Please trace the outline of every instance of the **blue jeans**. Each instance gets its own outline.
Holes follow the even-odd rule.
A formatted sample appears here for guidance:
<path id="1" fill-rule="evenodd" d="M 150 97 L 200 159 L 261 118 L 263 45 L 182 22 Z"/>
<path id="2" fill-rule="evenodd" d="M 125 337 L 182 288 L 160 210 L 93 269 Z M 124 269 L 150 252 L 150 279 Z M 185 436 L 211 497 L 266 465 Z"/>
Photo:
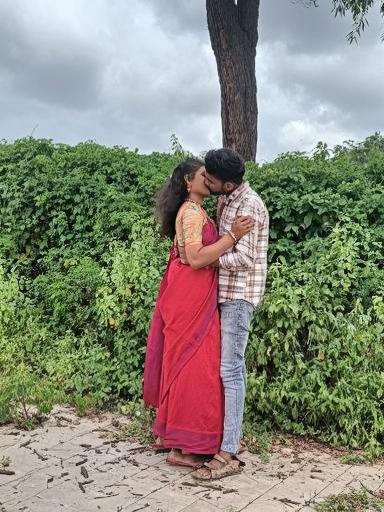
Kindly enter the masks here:
<path id="1" fill-rule="evenodd" d="M 234 454 L 238 452 L 242 431 L 242 427 L 246 386 L 245 350 L 247 345 L 250 327 L 255 307 L 250 303 L 244 300 L 234 300 L 226 302 L 220 304 L 221 318 L 221 366 L 220 371 L 224 389 L 225 405 L 224 429 L 221 450 Z"/>

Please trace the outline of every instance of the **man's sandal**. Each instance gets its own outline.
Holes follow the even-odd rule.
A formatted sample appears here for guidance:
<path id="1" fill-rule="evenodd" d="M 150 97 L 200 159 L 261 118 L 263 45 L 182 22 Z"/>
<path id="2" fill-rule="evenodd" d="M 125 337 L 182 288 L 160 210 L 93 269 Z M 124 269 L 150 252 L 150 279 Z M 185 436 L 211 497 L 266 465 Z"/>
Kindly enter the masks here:
<path id="1" fill-rule="evenodd" d="M 248 450 L 248 448 L 245 442 L 241 440 L 240 443 L 238 452 L 239 454 L 243 453 Z"/>
<path id="2" fill-rule="evenodd" d="M 210 481 L 220 479 L 229 476 L 241 473 L 245 464 L 234 456 L 229 460 L 224 459 L 224 458 L 217 454 L 212 457 L 223 465 L 219 468 L 215 468 L 210 465 L 211 462 L 204 463 L 202 469 L 195 472 L 191 475 L 197 480 Z M 208 468 L 209 472 L 206 472 Z"/>

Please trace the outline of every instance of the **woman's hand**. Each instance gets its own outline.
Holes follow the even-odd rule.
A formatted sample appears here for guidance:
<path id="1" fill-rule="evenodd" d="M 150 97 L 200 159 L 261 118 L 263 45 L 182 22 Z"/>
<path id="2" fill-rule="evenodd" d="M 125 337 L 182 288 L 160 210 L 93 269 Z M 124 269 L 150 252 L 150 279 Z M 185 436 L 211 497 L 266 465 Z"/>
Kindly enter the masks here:
<path id="1" fill-rule="evenodd" d="M 254 228 L 255 220 L 249 216 L 238 216 L 231 226 L 232 235 L 228 232 L 221 237 L 218 241 L 212 244 L 205 246 L 201 243 L 190 243 L 185 245 L 186 258 L 192 268 L 196 270 L 207 266 L 208 265 L 218 265 L 217 260 L 227 251 L 232 248 L 237 241 L 243 236 L 250 232 Z"/>
<path id="2" fill-rule="evenodd" d="M 250 232 L 253 228 L 256 220 L 249 216 L 238 216 L 232 224 L 231 229 L 232 232 L 235 236 L 237 240 L 238 240 Z"/>

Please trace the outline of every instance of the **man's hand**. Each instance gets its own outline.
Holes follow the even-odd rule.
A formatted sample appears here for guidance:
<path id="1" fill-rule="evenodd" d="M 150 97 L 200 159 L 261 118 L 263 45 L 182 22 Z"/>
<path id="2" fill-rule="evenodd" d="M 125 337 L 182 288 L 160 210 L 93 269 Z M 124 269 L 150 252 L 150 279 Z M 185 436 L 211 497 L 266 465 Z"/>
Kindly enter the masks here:
<path id="1" fill-rule="evenodd" d="M 238 216 L 232 224 L 231 229 L 232 232 L 235 236 L 237 240 L 238 240 L 250 232 L 253 228 L 255 224 L 255 219 L 249 216 Z"/>

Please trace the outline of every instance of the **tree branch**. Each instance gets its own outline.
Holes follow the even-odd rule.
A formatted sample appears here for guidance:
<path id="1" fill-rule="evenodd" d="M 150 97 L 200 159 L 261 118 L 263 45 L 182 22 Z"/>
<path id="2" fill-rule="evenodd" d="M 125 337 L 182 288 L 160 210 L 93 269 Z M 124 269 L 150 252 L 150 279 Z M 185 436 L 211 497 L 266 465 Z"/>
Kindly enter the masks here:
<path id="1" fill-rule="evenodd" d="M 345 16 L 348 11 L 352 14 L 353 24 L 353 30 L 346 35 L 349 43 L 357 42 L 358 38 L 368 25 L 367 15 L 369 11 L 375 4 L 375 0 L 332 0 L 333 5 L 332 12 L 335 16 Z M 384 18 L 384 3 L 382 0 L 380 7 L 380 13 Z M 384 34 L 382 34 L 381 39 L 384 40 Z"/>

